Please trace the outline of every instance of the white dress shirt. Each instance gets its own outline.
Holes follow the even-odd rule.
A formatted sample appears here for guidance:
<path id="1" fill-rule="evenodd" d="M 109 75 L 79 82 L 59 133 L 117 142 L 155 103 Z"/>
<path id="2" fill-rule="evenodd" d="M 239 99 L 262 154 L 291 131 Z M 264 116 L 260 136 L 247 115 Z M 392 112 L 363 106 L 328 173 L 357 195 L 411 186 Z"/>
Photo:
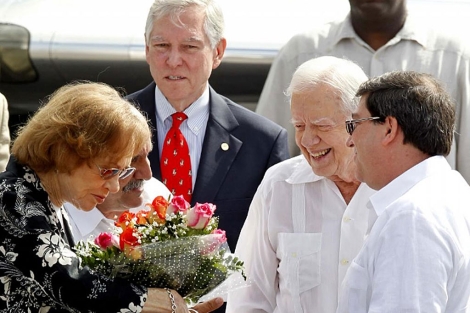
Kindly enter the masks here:
<path id="1" fill-rule="evenodd" d="M 10 134 L 8 122 L 9 121 L 9 117 L 8 104 L 6 99 L 0 92 L 0 172 L 5 170 L 7 164 L 9 159 L 10 153 Z"/>
<path id="2" fill-rule="evenodd" d="M 458 172 L 452 170 L 443 156 L 435 156 L 418 164 L 394 180 L 370 198 L 370 206 L 378 216 L 362 249 L 349 268 L 344 281 L 340 298 L 339 313 L 350 312 L 390 313 L 403 312 L 409 313 L 458 312 L 470 312 L 470 188 Z"/>
<path id="3" fill-rule="evenodd" d="M 84 241 L 96 238 L 101 232 L 111 232 L 114 224 L 114 220 L 105 217 L 96 207 L 89 211 L 84 211 L 77 208 L 70 203 L 65 203 L 64 206 L 68 214 L 68 219 L 73 235 L 75 242 L 82 240 Z M 152 177 L 152 178 L 144 183 L 144 190 L 142 194 L 143 202 L 141 206 L 133 209 L 130 211 L 138 211 L 142 209 L 149 209 L 146 205 L 147 203 L 151 203 L 156 196 L 161 195 L 167 199 L 171 194 L 165 185 L 158 180 Z"/>
<path id="4" fill-rule="evenodd" d="M 253 281 L 250 286 L 230 292 L 227 304 L 227 313 L 274 312 L 284 313 L 293 312 L 311 312 L 332 313 L 336 311 L 339 286 L 352 259 L 356 256 L 362 245 L 367 228 L 369 211 L 365 206 L 373 191 L 362 183 L 348 206 L 345 202 L 339 190 L 331 180 L 315 175 L 303 156 L 298 156 L 275 165 L 268 170 L 254 197 L 245 223 L 242 229 L 235 253 L 245 262 L 247 276 Z"/>
<path id="5" fill-rule="evenodd" d="M 184 112 L 188 117 L 179 127 L 187 142 L 190 153 L 192 176 L 192 185 L 194 189 L 198 168 L 202 150 L 206 128 L 209 117 L 209 87 L 208 84 L 202 96 L 189 106 Z M 176 111 L 157 87 L 156 86 L 155 92 L 156 114 L 159 156 L 161 156 L 166 135 L 172 124 L 172 119 L 171 115 L 176 112 Z"/>
<path id="6" fill-rule="evenodd" d="M 289 149 L 292 156 L 300 154 L 295 142 L 294 136 L 295 132 L 291 120 L 289 100 L 284 94 L 291 80 L 293 74 L 299 65 L 312 58 L 326 55 L 349 59 L 359 65 L 370 78 L 395 70 L 412 70 L 431 74 L 443 82 L 456 104 L 456 130 L 451 153 L 447 158 L 452 167 L 458 170 L 470 183 L 470 51 L 467 38 L 457 38 L 451 33 L 444 34 L 421 20 L 416 20 L 410 12 L 402 29 L 385 45 L 376 51 L 366 44 L 353 30 L 349 16 L 342 20 L 329 23 L 318 29 L 294 36 L 281 50 L 272 65 L 257 106 L 256 112 L 278 123 L 288 131 Z"/>
<path id="7" fill-rule="evenodd" d="M 105 232 L 112 232 L 114 220 L 106 218 L 96 207 L 89 211 L 83 211 L 77 208 L 71 203 L 64 203 L 64 207 L 68 214 L 70 227 L 71 228 L 75 243 L 79 241 L 83 241 L 92 240 L 97 237 L 100 233 Z"/>

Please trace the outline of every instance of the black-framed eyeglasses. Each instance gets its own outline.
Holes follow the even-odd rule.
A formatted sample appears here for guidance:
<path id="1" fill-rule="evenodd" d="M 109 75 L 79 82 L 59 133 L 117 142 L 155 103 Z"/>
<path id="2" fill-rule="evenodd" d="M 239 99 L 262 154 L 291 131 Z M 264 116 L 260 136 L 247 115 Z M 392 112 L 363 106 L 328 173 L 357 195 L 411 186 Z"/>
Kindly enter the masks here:
<path id="1" fill-rule="evenodd" d="M 132 174 L 136 169 L 137 168 L 132 167 L 128 167 L 123 169 L 113 168 L 102 168 L 99 166 L 95 164 L 98 168 L 100 172 L 100 176 L 104 179 L 106 180 L 118 175 L 120 180 L 126 178 Z"/>
<path id="2" fill-rule="evenodd" d="M 379 117 L 366 117 L 368 118 L 354 119 L 350 120 L 346 120 L 345 123 L 346 129 L 349 135 L 352 135 L 357 126 L 358 123 L 361 123 L 367 121 L 382 119 Z"/>

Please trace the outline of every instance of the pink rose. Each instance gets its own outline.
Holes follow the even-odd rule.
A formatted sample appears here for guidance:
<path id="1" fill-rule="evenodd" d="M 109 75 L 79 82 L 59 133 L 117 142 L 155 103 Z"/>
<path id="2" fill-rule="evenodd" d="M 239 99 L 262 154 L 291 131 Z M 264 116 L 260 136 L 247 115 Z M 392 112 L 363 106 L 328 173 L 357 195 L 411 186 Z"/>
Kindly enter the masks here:
<path id="1" fill-rule="evenodd" d="M 210 235 L 205 236 L 203 240 L 203 248 L 201 252 L 201 254 L 205 255 L 215 252 L 213 251 L 218 251 L 221 245 L 225 243 L 227 240 L 225 231 L 220 229 L 217 229 L 212 231 Z"/>
<path id="2" fill-rule="evenodd" d="M 166 212 L 167 214 L 171 214 L 173 213 L 175 214 L 179 212 L 185 213 L 189 209 L 190 205 L 184 198 L 183 196 L 179 195 L 178 196 L 174 196 L 171 200 Z"/>
<path id="3" fill-rule="evenodd" d="M 104 233 L 100 233 L 98 237 L 94 239 L 94 243 L 104 250 L 111 246 L 119 247 L 119 238 L 115 235 L 111 233 L 105 232 Z"/>
<path id="4" fill-rule="evenodd" d="M 206 227 L 210 220 L 216 208 L 215 204 L 207 203 L 201 204 L 196 202 L 196 205 L 187 212 L 187 225 L 192 228 L 197 229 L 202 229 Z"/>
<path id="5" fill-rule="evenodd" d="M 218 243 L 218 244 L 222 244 L 226 242 L 227 240 L 226 236 L 226 232 L 224 230 L 218 229 L 216 229 L 212 231 L 211 234 L 216 235 L 214 238 Z"/>

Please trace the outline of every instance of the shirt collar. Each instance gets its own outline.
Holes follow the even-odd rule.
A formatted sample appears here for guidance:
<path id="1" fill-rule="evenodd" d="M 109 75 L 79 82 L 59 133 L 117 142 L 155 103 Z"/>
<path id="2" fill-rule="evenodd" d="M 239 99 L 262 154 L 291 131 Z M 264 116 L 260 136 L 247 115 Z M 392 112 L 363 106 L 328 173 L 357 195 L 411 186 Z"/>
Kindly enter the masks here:
<path id="1" fill-rule="evenodd" d="M 68 204 L 64 204 L 67 206 L 67 211 L 71 218 L 74 222 L 82 238 L 87 236 L 94 231 L 94 230 L 105 217 L 96 207 L 89 211 L 83 211 L 74 207 L 71 208 L 72 205 Z"/>
<path id="2" fill-rule="evenodd" d="M 418 19 L 412 14 L 408 13 L 405 23 L 401 30 L 397 34 L 387 45 L 395 44 L 402 40 L 413 40 L 425 47 L 427 40 L 428 34 L 428 30 L 420 24 Z M 354 39 L 366 45 L 367 45 L 355 32 L 352 25 L 350 14 L 347 14 L 342 24 L 341 22 L 338 31 L 334 34 L 332 34 L 332 44 L 333 46 L 337 44 L 344 39 Z"/>
<path id="3" fill-rule="evenodd" d="M 190 130 L 196 135 L 198 134 L 199 130 L 203 129 L 206 120 L 208 120 L 203 118 L 209 115 L 209 101 L 210 97 L 209 88 L 208 83 L 202 95 L 183 112 L 188 116 L 187 123 Z M 176 111 L 163 94 L 156 85 L 155 92 L 155 100 L 156 106 L 157 118 L 161 123 L 165 125 L 167 123 L 168 128 L 172 126 L 169 117 Z"/>
<path id="4" fill-rule="evenodd" d="M 387 207 L 413 187 L 418 183 L 427 177 L 450 170 L 451 168 L 444 156 L 433 156 L 417 164 L 396 178 L 371 196 L 368 205 L 369 208 L 373 208 L 378 216 L 379 216 L 385 211 Z"/>
<path id="5" fill-rule="evenodd" d="M 417 42 L 425 48 L 427 43 L 429 34 L 430 34 L 429 30 L 425 27 L 423 27 L 423 22 L 419 20 L 416 16 L 408 12 L 407 18 L 406 18 L 404 26 L 402 28 L 398 33 L 396 37 L 406 40 L 413 40 Z"/>
<path id="6" fill-rule="evenodd" d="M 333 45 L 335 45 L 339 42 L 344 39 L 352 39 L 357 38 L 355 39 L 360 39 L 353 29 L 351 21 L 350 14 L 346 14 L 348 15 L 344 18 L 343 22 L 339 22 L 340 27 L 339 28 L 336 34 L 333 34 Z"/>
<path id="7" fill-rule="evenodd" d="M 290 176 L 286 179 L 286 182 L 290 184 L 301 184 L 318 181 L 322 179 L 326 179 L 325 177 L 319 176 L 314 173 L 310 165 L 307 161 L 303 155 L 299 155 L 294 158 L 302 158 L 301 162 L 298 162 L 294 170 Z"/>

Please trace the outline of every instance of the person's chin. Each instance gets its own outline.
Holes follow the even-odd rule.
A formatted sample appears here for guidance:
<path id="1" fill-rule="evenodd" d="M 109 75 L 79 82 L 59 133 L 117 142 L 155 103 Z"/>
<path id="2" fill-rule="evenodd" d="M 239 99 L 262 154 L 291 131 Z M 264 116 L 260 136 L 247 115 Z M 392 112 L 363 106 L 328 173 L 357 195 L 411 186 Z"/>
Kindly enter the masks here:
<path id="1" fill-rule="evenodd" d="M 356 169 L 355 175 L 356 179 L 362 183 L 366 183 L 367 185 L 367 182 L 364 175 L 363 176 L 363 172 L 362 169 L 358 166 Z"/>
<path id="2" fill-rule="evenodd" d="M 126 203 L 125 204 L 126 206 L 130 208 L 131 211 L 137 211 L 143 208 L 141 208 L 141 207 L 146 205 L 147 203 L 144 203 L 142 198 L 136 198 L 138 199 L 133 199 L 133 200 Z M 151 205 L 150 204 L 150 203 L 147 204 Z"/>
<path id="3" fill-rule="evenodd" d="M 86 201 L 88 202 L 81 201 L 80 203 L 74 204 L 76 207 L 83 211 L 90 211 L 94 208 L 95 208 L 97 204 L 100 204 L 97 201 L 91 202 Z"/>
<path id="4" fill-rule="evenodd" d="M 383 3 L 383 1 L 368 1 L 364 3 L 363 3 L 358 6 L 358 11 L 360 11 L 362 16 L 367 20 L 376 20 L 380 18 L 386 17 L 388 16 L 388 12 L 390 9 L 387 3 Z"/>

